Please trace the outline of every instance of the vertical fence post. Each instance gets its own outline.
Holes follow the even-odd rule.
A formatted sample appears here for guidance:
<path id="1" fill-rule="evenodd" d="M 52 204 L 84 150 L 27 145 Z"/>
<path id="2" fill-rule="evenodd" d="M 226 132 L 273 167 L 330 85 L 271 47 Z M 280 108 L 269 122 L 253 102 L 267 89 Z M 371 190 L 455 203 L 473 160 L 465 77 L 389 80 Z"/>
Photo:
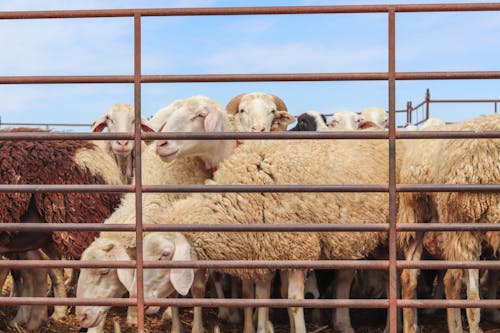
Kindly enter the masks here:
<path id="1" fill-rule="evenodd" d="M 396 142 L 395 109 L 396 71 L 395 26 L 395 11 L 393 8 L 388 10 L 388 37 L 389 45 L 388 56 L 389 62 L 388 66 L 389 114 L 389 300 L 390 332 L 397 333 L 397 294 L 396 243 L 396 219 L 397 215 L 396 206 Z"/>
<path id="2" fill-rule="evenodd" d="M 412 122 L 412 101 L 407 101 L 407 107 L 406 105 L 407 114 L 407 118 L 406 120 L 407 124 L 411 124 Z"/>
<path id="3" fill-rule="evenodd" d="M 494 104 L 494 113 L 497 114 L 497 109 L 498 101 L 495 101 Z"/>
<path id="4" fill-rule="evenodd" d="M 425 120 L 429 119 L 430 115 L 430 92 L 429 88 L 426 89 L 425 102 L 426 107 L 425 112 Z"/>
<path id="5" fill-rule="evenodd" d="M 134 17 L 134 97 L 135 119 L 135 167 L 135 188 L 136 210 L 136 257 L 137 299 L 137 333 L 145 333 L 144 324 L 144 305 L 143 282 L 143 255 L 142 236 L 143 232 L 142 228 L 142 206 L 141 151 L 141 15 L 135 12 Z"/>

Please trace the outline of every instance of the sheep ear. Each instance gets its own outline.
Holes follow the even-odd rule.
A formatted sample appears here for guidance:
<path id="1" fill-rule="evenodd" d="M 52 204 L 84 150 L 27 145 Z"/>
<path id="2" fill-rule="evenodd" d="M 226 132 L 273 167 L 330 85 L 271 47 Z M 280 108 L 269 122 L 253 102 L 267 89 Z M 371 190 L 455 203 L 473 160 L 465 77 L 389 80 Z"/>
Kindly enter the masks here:
<path id="1" fill-rule="evenodd" d="M 123 284 L 128 291 L 131 297 L 135 297 L 137 293 L 136 276 L 136 271 L 135 269 L 131 269 L 119 268 L 118 270 L 117 268 L 117 273 L 119 281 Z"/>
<path id="2" fill-rule="evenodd" d="M 141 118 L 141 127 L 142 131 L 147 132 L 155 132 L 155 131 L 149 124 L 148 120 L 142 117 Z"/>
<path id="3" fill-rule="evenodd" d="M 229 102 L 226 106 L 227 113 L 231 115 L 233 115 L 237 113 L 241 99 L 245 94 L 240 94 L 229 101 Z"/>
<path id="4" fill-rule="evenodd" d="M 136 293 L 136 282 L 135 284 L 136 279 L 135 275 L 136 275 L 135 269 L 127 268 L 118 268 L 117 273 L 119 280 L 125 287 L 129 292 L 130 294 L 135 295 Z M 112 251 L 112 259 L 124 261 L 131 260 L 130 256 L 127 253 L 126 249 L 121 246 L 111 246 L 110 251 Z"/>
<path id="5" fill-rule="evenodd" d="M 92 123 L 92 132 L 102 132 L 107 125 L 107 118 L 105 114 L 97 119 Z"/>
<path id="6" fill-rule="evenodd" d="M 287 111 L 287 109 L 286 105 L 282 99 L 275 95 L 270 95 L 273 96 L 274 101 L 277 107 L 277 110 L 283 111 Z"/>
<path id="7" fill-rule="evenodd" d="M 210 132 L 221 132 L 222 130 L 222 112 L 220 112 L 220 110 L 215 108 L 210 111 L 207 115 L 204 122 L 205 127 L 205 131 Z"/>
<path id="8" fill-rule="evenodd" d="M 287 125 L 292 123 L 296 120 L 294 116 L 286 111 L 278 111 L 277 115 L 275 119 L 277 119 L 285 121 Z"/>
<path id="9" fill-rule="evenodd" d="M 173 286 L 178 293 L 184 296 L 187 294 L 194 281 L 194 268 L 178 268 L 176 269 L 170 269 L 170 280 Z M 186 260 L 191 260 L 191 248 L 189 243 L 185 237 L 181 233 L 176 233 L 174 242 L 175 244 L 175 250 L 172 259 L 173 261 Z"/>

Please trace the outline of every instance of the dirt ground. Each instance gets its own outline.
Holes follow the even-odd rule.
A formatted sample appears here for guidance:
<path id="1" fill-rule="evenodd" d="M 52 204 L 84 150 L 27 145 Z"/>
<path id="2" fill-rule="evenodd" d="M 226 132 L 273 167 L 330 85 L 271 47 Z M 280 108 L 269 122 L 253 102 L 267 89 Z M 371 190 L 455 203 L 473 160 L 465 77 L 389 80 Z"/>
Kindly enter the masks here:
<path id="1" fill-rule="evenodd" d="M 357 309 L 351 311 L 352 324 L 356 332 L 363 333 L 382 333 L 385 325 L 385 310 L 369 310 Z M 436 314 L 430 316 L 420 315 L 420 324 L 424 333 L 438 333 L 447 332 L 445 310 L 438 310 Z M 51 321 L 37 332 L 41 333 L 66 333 L 87 332 L 79 327 L 73 314 L 70 314 L 67 319 L 62 322 Z M 221 332 L 234 333 L 242 331 L 241 326 L 224 323 L 217 319 L 216 309 L 206 308 L 203 313 L 206 332 L 211 333 L 216 324 L 220 327 Z M 115 333 L 115 321 L 119 324 L 121 333 L 136 333 L 135 328 L 126 327 L 125 322 L 126 312 L 125 308 L 113 308 L 108 315 L 105 330 L 106 332 Z M 310 312 L 306 309 L 306 322 L 308 322 L 308 333 L 332 333 L 336 332 L 331 326 L 327 309 L 322 312 L 322 321 L 318 323 L 310 323 Z M 271 317 L 276 333 L 289 333 L 288 317 L 285 309 L 271 309 Z M 10 328 L 7 323 L 15 314 L 15 307 L 0 307 L 0 332 L 26 333 L 22 328 Z M 160 314 L 146 317 L 146 324 L 147 332 L 154 333 L 170 333 L 170 323 L 162 322 Z M 181 310 L 181 319 L 185 332 L 190 332 L 191 326 L 192 310 L 185 308 Z M 485 333 L 500 333 L 500 328 L 498 324 L 494 324 L 483 320 L 481 326 Z M 463 321 L 465 326 L 466 320 L 464 316 Z"/>
<path id="2" fill-rule="evenodd" d="M 351 320 L 354 330 L 358 333 L 383 333 L 386 319 L 386 309 L 351 309 Z M 419 322 L 423 333 L 441 333 L 447 331 L 445 309 L 439 309 L 432 315 L 426 315 L 419 309 Z M 87 332 L 79 326 L 74 315 L 74 309 L 70 308 L 70 313 L 65 320 L 60 322 L 50 321 L 40 329 L 38 333 L 68 333 Z M 105 333 L 136 333 L 136 328 L 127 327 L 125 323 L 126 313 L 126 308 L 112 308 L 107 317 L 105 329 Z M 221 333 L 236 333 L 242 331 L 242 326 L 226 323 L 218 319 L 216 308 L 204 308 L 203 312 L 205 329 L 207 333 L 212 333 L 215 326 L 219 326 Z M 321 319 L 318 323 L 311 320 L 311 309 L 305 309 L 305 315 L 308 333 L 336 333 L 331 324 L 331 312 L 328 308 L 321 310 Z M 29 332 L 20 327 L 9 327 L 8 322 L 15 316 L 16 307 L 2 306 L 0 310 L 0 332 L 24 333 Z M 271 309 L 270 318 L 274 326 L 274 333 L 289 333 L 288 315 L 286 309 Z M 170 322 L 162 321 L 160 313 L 145 318 L 147 333 L 170 333 Z M 180 313 L 185 332 L 191 332 L 192 308 L 181 308 Z M 490 322 L 483 316 L 481 323 L 481 327 L 485 333 L 500 333 L 500 325 Z M 10 280 L 8 280 L 1 293 L 3 297 L 8 297 Z M 464 311 L 462 311 L 462 321 L 466 330 L 467 322 Z M 121 327 L 119 331 L 114 330 L 117 326 Z M 49 307 L 49 314 L 53 311 Z"/>

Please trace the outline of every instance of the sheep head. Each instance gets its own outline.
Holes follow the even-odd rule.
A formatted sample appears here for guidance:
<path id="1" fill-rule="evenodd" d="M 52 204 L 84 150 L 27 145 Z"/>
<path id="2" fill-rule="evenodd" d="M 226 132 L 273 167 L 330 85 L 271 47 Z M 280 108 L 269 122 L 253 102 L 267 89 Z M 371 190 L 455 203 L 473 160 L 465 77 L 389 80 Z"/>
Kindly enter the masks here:
<path id="1" fill-rule="evenodd" d="M 135 113 L 133 107 L 128 104 L 115 104 L 102 116 L 95 120 L 92 125 L 92 132 L 101 132 L 106 128 L 112 133 L 122 132 L 126 133 L 130 133 L 134 132 Z M 111 151 L 118 156 L 128 156 L 132 151 L 134 147 L 134 140 L 112 140 L 110 144 L 111 146 Z M 148 124 L 147 120 L 141 117 L 141 129 L 144 131 L 154 131 Z"/>
<path id="2" fill-rule="evenodd" d="M 378 126 L 382 128 L 386 128 L 388 125 L 388 114 L 383 108 L 375 107 L 369 107 L 367 108 L 366 108 L 362 111 L 361 116 L 365 121 L 369 121 L 374 123 L 378 125 Z"/>
<path id="3" fill-rule="evenodd" d="M 135 294 L 135 269 L 97 268 L 82 268 L 78 280 L 76 296 L 79 298 L 103 298 L 120 297 L 124 295 L 128 290 L 130 294 Z M 125 247 L 114 241 L 102 239 L 96 239 L 82 254 L 81 260 L 132 260 Z M 96 327 L 105 318 L 105 314 L 109 310 L 110 306 L 91 306 L 76 306 L 76 316 L 82 327 Z"/>
<path id="4" fill-rule="evenodd" d="M 336 130 L 343 130 L 352 131 L 357 130 L 360 122 L 364 120 L 362 118 L 359 114 L 352 112 L 336 112 L 332 117 L 332 121 L 327 125 Z"/>
<path id="5" fill-rule="evenodd" d="M 270 131 L 274 121 L 279 117 L 279 111 L 287 111 L 287 108 L 282 99 L 275 95 L 259 92 L 253 92 L 255 93 L 242 94 L 238 95 L 229 102 L 226 107 L 227 112 L 240 122 L 244 131 L 259 132 Z"/>
<path id="6" fill-rule="evenodd" d="M 298 117 L 296 126 L 290 130 L 292 131 L 320 131 L 327 130 L 326 117 L 322 114 L 315 110 L 311 110 L 302 114 Z"/>
<path id="7" fill-rule="evenodd" d="M 143 276 L 145 297 L 154 298 L 164 298 L 169 296 L 175 291 L 184 296 L 187 294 L 193 283 L 194 277 L 194 268 L 183 268 L 169 269 L 159 268 L 157 269 L 146 269 Z M 167 261 L 192 260 L 191 247 L 186 238 L 180 233 L 152 233 L 145 236 L 143 242 L 143 256 L 144 260 L 153 261 Z M 146 313 L 150 314 L 157 311 L 158 307 L 150 307 L 146 309 Z"/>
<path id="8" fill-rule="evenodd" d="M 162 132 L 222 132 L 224 121 L 227 116 L 219 104 L 206 96 L 194 96 L 187 99 L 179 107 L 172 110 L 168 120 L 161 129 Z M 198 156 L 203 158 L 204 155 L 209 155 L 212 150 L 212 146 L 216 143 L 211 140 L 158 140 L 156 143 L 156 153 L 166 162 L 171 162 L 176 158 L 190 156 Z"/>

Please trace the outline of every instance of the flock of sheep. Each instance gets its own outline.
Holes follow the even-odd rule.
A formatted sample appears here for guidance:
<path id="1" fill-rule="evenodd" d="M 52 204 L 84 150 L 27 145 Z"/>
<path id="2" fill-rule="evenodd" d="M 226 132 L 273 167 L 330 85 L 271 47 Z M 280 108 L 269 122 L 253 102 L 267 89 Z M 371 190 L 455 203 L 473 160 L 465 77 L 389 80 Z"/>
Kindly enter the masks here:
<path id="1" fill-rule="evenodd" d="M 142 144 L 142 184 L 227 184 L 250 185 L 275 184 L 388 184 L 388 143 L 384 140 L 356 140 L 291 140 L 284 144 L 282 140 L 160 140 Z M 388 193 L 347 193 L 143 193 L 143 224 L 353 224 L 388 223 Z M 144 260 L 161 261 L 192 260 L 311 260 L 362 259 L 375 256 L 387 243 L 387 232 L 146 232 L 143 241 Z M 133 140 L 87 141 L 5 141 L 0 142 L 0 176 L 3 184 L 116 184 L 133 183 Z M 424 140 L 399 140 L 397 146 L 397 182 L 405 184 L 500 184 L 500 139 L 428 139 Z M 264 92 L 238 95 L 224 107 L 208 97 L 197 96 L 175 101 L 159 111 L 149 120 L 141 119 L 141 128 L 146 131 L 181 132 L 261 132 L 287 129 L 295 120 L 279 97 Z M 135 224 L 135 192 L 120 197 L 113 193 L 0 193 L 2 223 L 16 222 Z M 49 234 L 0 232 L 2 255 L 16 259 L 134 260 L 136 241 L 136 232 L 101 232 L 98 236 L 92 232 L 56 231 Z M 432 192 L 428 193 L 398 193 L 398 223 L 498 223 L 500 219 L 499 193 Z M 214 280 L 219 297 L 223 297 L 220 273 L 227 274 L 242 285 L 241 297 L 269 299 L 276 270 L 235 268 L 207 272 L 191 268 L 163 269 L 144 269 L 144 297 L 149 298 L 173 297 L 177 294 L 204 298 L 207 275 Z M 500 247 L 500 234 L 492 231 L 398 233 L 399 252 L 406 260 L 419 260 L 424 253 L 444 260 L 479 260 L 488 251 L 495 259 Z M 136 296 L 136 270 L 127 268 L 82 268 L 79 273 L 76 296 L 80 298 Z M 368 108 L 361 113 L 340 112 L 329 121 L 317 111 L 309 111 L 299 116 L 292 131 L 355 130 L 384 130 L 388 122 L 388 114 L 381 108 Z M 23 269 L 11 272 L 14 278 L 13 294 L 20 296 L 46 296 L 48 274 L 56 297 L 66 297 L 62 269 Z M 479 300 L 480 275 L 477 269 L 448 269 L 442 282 L 448 299 L 460 299 L 462 280 L 466 283 L 468 299 Z M 117 104 L 93 123 L 93 131 L 132 132 L 134 123 L 133 109 L 129 105 Z M 297 270 L 279 270 L 282 298 L 304 299 L 305 286 L 314 285 L 315 275 Z M 500 131 L 500 115 L 491 115 L 452 124 L 436 121 L 418 130 Z M 76 306 L 77 320 L 91 332 L 102 332 L 109 306 Z M 22 305 L 11 322 L 35 331 L 47 318 L 47 306 Z M 252 307 L 244 308 L 243 333 L 273 332 L 268 308 L 257 308 L 255 321 Z M 334 287 L 337 298 L 348 298 L 355 277 L 368 279 L 381 290 L 383 279 L 349 270 L 339 270 Z M 402 298 L 415 298 L 419 269 L 402 271 Z M 303 308 L 288 308 L 291 333 L 306 332 Z M 334 328 L 342 332 L 353 332 L 348 309 L 339 307 L 333 317 Z M 406 332 L 419 332 L 416 310 L 404 308 L 402 329 Z M 449 332 L 463 332 L 460 309 L 448 310 Z M 469 332 L 479 332 L 480 311 L 476 308 L 467 308 Z M 204 333 L 201 308 L 195 306 L 191 332 Z M 233 322 L 241 321 L 236 309 L 219 308 L 219 318 Z M 177 308 L 169 309 L 173 332 L 183 331 Z M 67 315 L 67 306 L 56 306 L 52 317 L 57 320 Z M 496 274 L 489 272 L 490 296 L 496 297 Z M 136 322 L 136 308 L 129 307 L 126 322 L 132 325 Z M 147 307 L 146 314 L 158 312 L 158 307 Z M 5 269 L 0 274 L 2 284 L 9 271 Z M 498 309 L 491 313 L 500 321 Z"/>

